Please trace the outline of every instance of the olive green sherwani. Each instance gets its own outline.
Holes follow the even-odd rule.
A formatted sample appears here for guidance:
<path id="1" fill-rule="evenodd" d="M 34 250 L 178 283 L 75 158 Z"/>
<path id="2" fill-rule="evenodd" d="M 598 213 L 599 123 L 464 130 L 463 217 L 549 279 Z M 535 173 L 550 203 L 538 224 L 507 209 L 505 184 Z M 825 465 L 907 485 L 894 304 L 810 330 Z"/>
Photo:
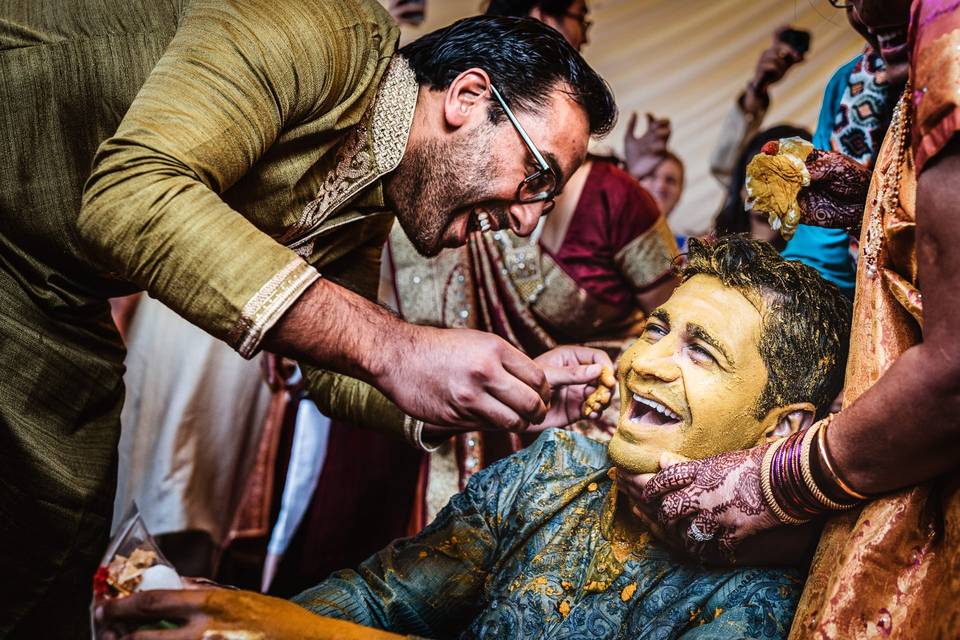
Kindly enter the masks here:
<path id="1" fill-rule="evenodd" d="M 124 352 L 109 314 L 107 298 L 141 288 L 248 357 L 257 352 L 264 334 L 321 273 L 367 295 L 375 293 L 380 249 L 392 222 L 379 180 L 401 161 L 419 88 L 405 60 L 394 56 L 398 31 L 375 0 L 132 0 L 5 0 L 0 7 L 0 132 L 4 157 L 0 165 L 0 584 L 0 637 L 82 637 L 91 576 L 104 545 L 114 488 Z M 326 386 L 322 404 L 373 400 L 385 411 L 382 397 L 332 376 L 313 372 L 310 379 Z"/>

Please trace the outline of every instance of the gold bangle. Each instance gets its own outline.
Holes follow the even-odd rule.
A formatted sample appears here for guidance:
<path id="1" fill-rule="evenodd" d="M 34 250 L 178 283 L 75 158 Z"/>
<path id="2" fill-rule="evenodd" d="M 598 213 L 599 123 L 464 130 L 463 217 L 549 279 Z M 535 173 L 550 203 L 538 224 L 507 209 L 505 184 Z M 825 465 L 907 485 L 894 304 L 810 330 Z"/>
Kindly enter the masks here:
<path id="1" fill-rule="evenodd" d="M 818 452 L 823 464 L 831 478 L 841 490 L 853 499 L 861 501 L 869 500 L 869 497 L 854 490 L 846 483 L 835 469 L 830 457 L 826 440 L 827 430 L 836 414 L 832 414 L 825 419 L 819 432 L 818 443 Z"/>
<path id="2" fill-rule="evenodd" d="M 842 511 L 853 507 L 853 504 L 842 504 L 832 500 L 825 495 L 816 483 L 812 473 L 810 459 L 810 455 L 812 439 L 816 437 L 822 426 L 824 421 L 820 421 L 808 429 L 803 435 L 801 441 L 801 470 L 804 483 L 807 489 L 816 501 L 820 503 L 825 508 L 836 511 Z"/>
<path id="3" fill-rule="evenodd" d="M 788 515 L 780 506 L 776 501 L 772 491 L 771 476 L 772 460 L 777 450 L 784 444 L 785 440 L 781 439 L 769 447 L 765 453 L 761 463 L 760 474 L 760 481 L 763 498 L 767 506 L 781 523 L 797 525 L 806 523 L 806 521 Z"/>

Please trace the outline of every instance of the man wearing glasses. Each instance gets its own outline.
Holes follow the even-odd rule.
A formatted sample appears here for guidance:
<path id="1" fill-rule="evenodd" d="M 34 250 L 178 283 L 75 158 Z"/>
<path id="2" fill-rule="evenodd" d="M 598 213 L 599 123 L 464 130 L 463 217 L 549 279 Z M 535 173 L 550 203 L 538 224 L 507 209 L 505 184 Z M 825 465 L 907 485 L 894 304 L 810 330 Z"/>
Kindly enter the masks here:
<path id="1" fill-rule="evenodd" d="M 677 246 L 653 199 L 628 174 L 608 159 L 589 157 L 565 184 L 563 193 L 548 206 L 551 212 L 530 235 L 511 233 L 500 209 L 484 210 L 464 247 L 428 258 L 397 228 L 391 233 L 383 282 L 393 287 L 385 296 L 408 321 L 429 325 L 478 329 L 495 333 L 530 355 L 540 354 L 556 344 L 601 342 L 614 353 L 619 342 L 628 337 L 641 318 L 666 298 L 674 285 L 669 268 Z M 414 521 L 422 527 L 469 476 L 525 443 L 511 433 L 472 431 L 458 433 L 430 426 L 426 429 L 439 439 L 447 437 L 429 459 L 429 473 L 421 474 L 416 486 L 419 506 Z M 589 9 L 585 0 L 491 0 L 485 14 L 535 19 L 557 30 L 576 49 L 586 44 Z M 547 196 L 558 169 L 547 154 L 542 154 L 516 124 L 528 142 L 529 175 L 516 196 L 519 201 Z M 512 102 L 503 100 L 495 82 L 490 91 L 508 119 Z M 595 422 L 585 426 L 592 435 L 601 437 L 610 424 Z M 312 579 L 321 579 L 329 567 L 317 567 Z M 372 450 L 366 454 L 375 459 L 379 454 Z"/>
<path id="2" fill-rule="evenodd" d="M 376 416 L 379 425 L 419 436 L 417 419 L 464 428 L 483 423 L 517 430 L 566 413 L 557 383 L 586 382 L 600 367 L 552 367 L 534 362 L 496 336 L 407 325 L 373 303 L 380 250 L 394 218 L 425 255 L 462 244 L 481 211 L 497 211 L 489 223 L 529 234 L 555 193 L 583 160 L 589 135 L 607 132 L 616 116 L 608 86 L 554 31 L 532 24 L 476 17 L 435 32 L 397 51 L 398 29 L 374 0 L 291 1 L 251 4 L 199 0 L 186 3 L 124 3 L 77 10 L 67 4 L 6 10 L 0 27 L 4 136 L 7 141 L 0 204 L 0 420 L 5 443 L 0 448 L 0 568 L 15 590 L 0 608 L 0 634 L 9 637 L 78 637 L 89 600 L 89 583 L 104 545 L 114 489 L 124 350 L 110 319 L 107 298 L 142 289 L 248 358 L 265 349 L 302 361 L 316 401 L 331 415 Z M 513 113 L 512 126 L 491 98 L 494 83 Z M 607 358 L 581 351 L 554 364 Z M 521 122 L 535 155 L 517 134 Z M 348 381 L 318 368 L 358 377 Z"/>
<path id="3" fill-rule="evenodd" d="M 588 43 L 588 33 L 593 23 L 588 17 L 589 9 L 585 0 L 490 0 L 487 5 L 486 14 L 507 16 L 528 17 L 541 21 L 560 32 L 571 45 L 579 51 Z"/>

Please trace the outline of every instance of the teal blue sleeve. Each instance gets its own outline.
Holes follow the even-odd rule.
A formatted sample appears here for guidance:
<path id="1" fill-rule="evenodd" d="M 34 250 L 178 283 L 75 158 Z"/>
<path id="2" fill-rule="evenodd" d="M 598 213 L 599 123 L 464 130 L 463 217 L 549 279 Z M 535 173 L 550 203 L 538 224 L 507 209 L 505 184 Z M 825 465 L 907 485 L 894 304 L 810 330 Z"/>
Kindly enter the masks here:
<path id="1" fill-rule="evenodd" d="M 797 603 L 803 587 L 803 581 L 793 572 L 786 572 L 769 569 L 754 568 L 732 574 L 730 578 L 716 583 L 713 587 L 713 593 L 691 618 L 691 627 L 677 636 L 682 640 L 726 640 L 732 638 L 740 640 L 768 640 L 788 637 Z"/>
<path id="2" fill-rule="evenodd" d="M 343 619 L 392 632 L 433 637 L 448 637 L 475 616 L 483 583 L 494 561 L 497 547 L 496 504 L 501 487 L 497 464 L 473 476 L 464 492 L 455 495 L 432 523 L 415 537 L 395 541 L 360 565 L 359 569 L 338 571 L 316 586 L 296 596 L 293 601 L 316 614 Z"/>
<path id="3" fill-rule="evenodd" d="M 852 298 L 855 286 L 856 267 L 850 251 L 850 238 L 847 232 L 841 229 L 829 229 L 800 224 L 795 234 L 781 254 L 788 260 L 797 260 L 817 270 L 823 278 L 837 285 L 846 296 Z"/>

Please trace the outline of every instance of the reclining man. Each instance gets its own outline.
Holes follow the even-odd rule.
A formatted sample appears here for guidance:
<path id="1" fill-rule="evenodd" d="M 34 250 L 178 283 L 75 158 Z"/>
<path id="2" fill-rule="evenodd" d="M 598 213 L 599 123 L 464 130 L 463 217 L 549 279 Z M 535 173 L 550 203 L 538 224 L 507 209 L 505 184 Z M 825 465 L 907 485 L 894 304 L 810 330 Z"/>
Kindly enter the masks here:
<path id="1" fill-rule="evenodd" d="M 649 317 L 642 337 L 621 357 L 618 373 L 622 404 L 618 430 L 608 446 L 570 432 L 548 430 L 532 446 L 478 473 L 423 532 L 413 538 L 398 540 L 363 563 L 358 571 L 342 570 L 293 600 L 311 613 L 350 621 L 379 630 L 339 627 L 344 623 L 315 616 L 282 601 L 236 592 L 160 592 L 107 603 L 102 614 L 111 620 L 139 620 L 162 617 L 184 620 L 194 636 L 157 633 L 151 639 L 197 637 L 209 629 L 261 631 L 271 638 L 394 637 L 388 632 L 433 637 L 492 638 L 786 637 L 801 588 L 800 572 L 787 568 L 711 569 L 678 560 L 648 536 L 643 523 L 618 498 L 615 466 L 637 473 L 655 470 L 664 451 L 697 459 L 787 436 L 825 414 L 842 384 L 849 331 L 849 305 L 837 288 L 804 264 L 783 260 L 770 245 L 733 236 L 709 244 L 692 239 L 687 264 L 677 270 L 682 286 Z M 761 492 L 745 488 L 737 495 L 743 509 L 762 502 Z"/>

